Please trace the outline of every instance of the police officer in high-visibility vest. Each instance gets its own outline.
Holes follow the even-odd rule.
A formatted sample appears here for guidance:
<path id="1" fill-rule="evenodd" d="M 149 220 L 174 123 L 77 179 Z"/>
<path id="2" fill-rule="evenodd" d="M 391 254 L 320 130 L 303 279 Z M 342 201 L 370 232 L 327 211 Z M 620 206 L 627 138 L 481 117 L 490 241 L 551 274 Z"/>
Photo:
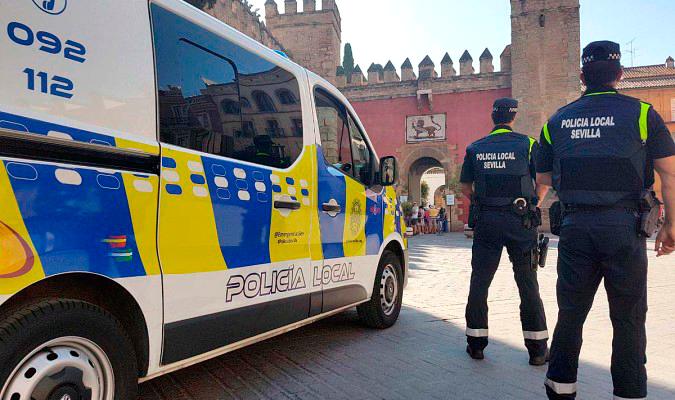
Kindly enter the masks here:
<path id="1" fill-rule="evenodd" d="M 525 344 L 530 354 L 530 365 L 542 365 L 546 363 L 548 334 L 544 309 L 539 293 L 536 258 L 537 246 L 537 227 L 541 223 L 537 205 L 538 196 L 535 187 L 534 157 L 538 150 L 538 144 L 534 138 L 514 132 L 511 128 L 517 113 L 518 101 L 505 97 L 494 102 L 492 118 L 496 126 L 488 136 L 471 144 L 467 149 L 461 175 L 463 194 L 472 200 L 469 226 L 474 228 L 474 240 L 472 252 L 472 271 L 470 292 L 466 309 L 466 319 L 467 353 L 474 359 L 484 359 L 483 351 L 488 344 L 488 291 L 499 264 L 503 249 L 506 246 L 511 261 L 521 300 L 520 313 Z"/>
<path id="2" fill-rule="evenodd" d="M 645 324 L 647 308 L 647 262 L 646 237 L 655 233 L 660 207 L 650 188 L 654 185 L 654 168 L 660 174 L 667 220 L 655 242 L 659 256 L 671 253 L 675 248 L 675 144 L 663 121 L 651 105 L 618 93 L 616 87 L 622 75 L 620 45 L 606 41 L 591 43 L 583 50 L 583 81 L 588 89 L 581 98 L 558 111 L 543 128 L 537 167 L 539 184 L 553 186 L 561 201 L 551 209 L 552 228 L 560 233 L 557 292 L 559 314 L 551 348 L 551 357 L 545 385 L 549 399 L 571 399 L 576 397 L 578 360 L 582 342 L 582 328 L 600 283 L 603 279 L 608 298 L 613 332 L 612 372 L 615 399 L 638 399 L 647 397 Z"/>

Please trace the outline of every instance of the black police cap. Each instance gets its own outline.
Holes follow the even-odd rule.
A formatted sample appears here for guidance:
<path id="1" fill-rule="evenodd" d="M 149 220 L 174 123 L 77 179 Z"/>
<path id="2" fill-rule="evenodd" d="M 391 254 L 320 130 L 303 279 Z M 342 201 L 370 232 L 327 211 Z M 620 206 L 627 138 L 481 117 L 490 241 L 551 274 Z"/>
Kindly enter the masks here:
<path id="1" fill-rule="evenodd" d="M 620 45 L 617 43 L 609 41 L 597 41 L 591 43 L 584 48 L 582 56 L 582 64 L 585 66 L 594 62 L 607 61 L 614 62 L 620 65 L 621 57 L 621 52 Z"/>
<path id="2" fill-rule="evenodd" d="M 518 101 L 514 99 L 510 98 L 500 98 L 495 101 L 493 107 L 493 112 L 499 112 L 516 113 L 518 110 Z"/>

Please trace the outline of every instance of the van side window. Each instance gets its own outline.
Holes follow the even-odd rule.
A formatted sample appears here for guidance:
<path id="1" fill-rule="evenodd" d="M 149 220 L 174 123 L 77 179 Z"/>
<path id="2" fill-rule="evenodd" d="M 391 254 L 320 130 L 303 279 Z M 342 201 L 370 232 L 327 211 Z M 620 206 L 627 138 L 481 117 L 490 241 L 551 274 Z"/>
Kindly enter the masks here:
<path id="1" fill-rule="evenodd" d="M 324 90 L 317 88 L 315 91 L 315 98 L 316 108 L 321 139 L 321 147 L 323 155 L 327 162 L 348 175 L 353 176 L 352 168 L 353 164 L 351 149 L 351 140 L 349 130 L 349 124 L 347 120 L 344 106 Z"/>
<path id="2" fill-rule="evenodd" d="M 344 105 L 323 89 L 315 88 L 315 100 L 321 139 L 322 152 L 326 161 L 342 171 L 358 180 L 367 186 L 373 183 L 375 160 L 364 136 L 357 124 Z"/>
<path id="3" fill-rule="evenodd" d="M 186 20 L 156 5 L 152 5 L 158 87 L 160 138 L 162 142 L 203 152 L 278 168 L 287 168 L 298 158 L 303 148 L 302 116 L 299 84 L 293 74 L 253 53 Z M 278 93 L 286 93 L 281 99 Z"/>
<path id="4" fill-rule="evenodd" d="M 366 185 L 370 185 L 373 181 L 374 167 L 374 158 L 369 148 L 366 140 L 363 134 L 351 115 L 348 115 L 351 143 L 354 175 L 357 179 Z"/>

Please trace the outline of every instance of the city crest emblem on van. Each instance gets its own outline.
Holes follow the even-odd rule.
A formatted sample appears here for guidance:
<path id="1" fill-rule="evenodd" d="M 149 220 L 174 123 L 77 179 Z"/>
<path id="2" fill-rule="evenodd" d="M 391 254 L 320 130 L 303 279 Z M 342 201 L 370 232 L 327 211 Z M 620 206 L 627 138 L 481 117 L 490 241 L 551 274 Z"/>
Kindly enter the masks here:
<path id="1" fill-rule="evenodd" d="M 40 9 L 46 13 L 53 15 L 58 15 L 64 12 L 67 6 L 68 0 L 33 0 L 33 3 Z"/>
<path id="2" fill-rule="evenodd" d="M 361 223 L 362 211 L 363 209 L 360 200 L 354 200 L 352 204 L 351 210 L 350 223 L 350 228 L 353 235 L 357 235 L 361 228 Z"/>

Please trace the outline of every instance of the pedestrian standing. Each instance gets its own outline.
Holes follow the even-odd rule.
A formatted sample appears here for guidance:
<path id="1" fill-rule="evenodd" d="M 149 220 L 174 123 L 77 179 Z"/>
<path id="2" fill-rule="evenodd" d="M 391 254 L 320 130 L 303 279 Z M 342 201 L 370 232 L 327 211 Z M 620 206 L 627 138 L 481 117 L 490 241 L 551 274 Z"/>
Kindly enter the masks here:
<path id="1" fill-rule="evenodd" d="M 445 207 L 441 207 L 438 214 L 437 219 L 437 221 L 438 233 L 441 234 L 445 232 L 445 224 L 447 219 L 446 216 L 446 212 Z"/>
<path id="2" fill-rule="evenodd" d="M 541 140 L 542 146 L 537 165 L 539 183 L 553 186 L 559 196 L 561 207 L 556 206 L 552 218 L 552 226 L 560 226 L 557 293 L 559 313 L 551 349 L 551 358 L 546 381 L 546 389 L 549 399 L 572 399 L 576 397 L 578 360 L 582 342 L 582 328 L 602 279 L 608 296 L 613 333 L 612 375 L 615 399 L 639 399 L 647 397 L 646 357 L 647 267 L 646 236 L 652 233 L 660 212 L 651 192 L 654 181 L 654 168 L 661 176 L 666 220 L 656 240 L 656 248 L 659 256 L 671 253 L 675 248 L 675 144 L 662 119 L 651 105 L 618 93 L 616 87 L 622 76 L 620 44 L 605 41 L 590 43 L 582 52 L 583 71 L 581 78 L 587 89 L 581 98 L 558 111 L 543 128 Z"/>
<path id="3" fill-rule="evenodd" d="M 418 202 L 414 202 L 411 211 L 411 225 L 414 229 L 415 228 L 417 227 L 418 219 L 419 207 L 417 203 Z"/>
<path id="4" fill-rule="evenodd" d="M 492 116 L 495 126 L 490 135 L 471 144 L 467 149 L 461 175 L 462 190 L 465 196 L 471 199 L 473 208 L 480 210 L 475 227 L 472 255 L 472 271 L 466 318 L 467 353 L 474 359 L 484 359 L 483 351 L 488 344 L 488 291 L 499 264 L 503 248 L 506 247 L 511 260 L 521 300 L 520 313 L 524 339 L 532 365 L 542 365 L 546 363 L 548 334 L 544 310 L 539 291 L 536 260 L 537 248 L 537 227 L 540 223 L 540 216 L 536 207 L 538 197 L 534 182 L 535 175 L 534 158 L 538 148 L 537 140 L 513 131 L 512 126 L 516 116 L 518 105 L 516 99 L 498 99 L 494 104 Z"/>

